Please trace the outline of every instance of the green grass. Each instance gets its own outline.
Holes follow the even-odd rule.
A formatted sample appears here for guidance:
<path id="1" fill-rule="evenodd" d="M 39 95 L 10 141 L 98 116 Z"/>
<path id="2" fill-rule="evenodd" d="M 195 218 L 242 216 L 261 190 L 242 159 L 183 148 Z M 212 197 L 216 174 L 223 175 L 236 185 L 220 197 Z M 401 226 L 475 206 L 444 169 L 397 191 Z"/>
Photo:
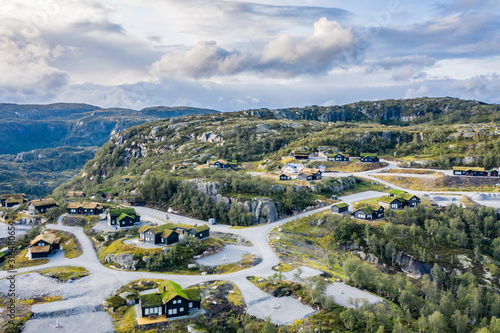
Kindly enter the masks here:
<path id="1" fill-rule="evenodd" d="M 458 191 L 499 192 L 500 188 L 494 184 L 500 183 L 499 178 L 473 177 L 459 177 L 439 176 L 432 178 L 421 178 L 384 175 L 373 175 L 374 177 L 391 183 L 410 190 L 421 191 Z"/>
<path id="2" fill-rule="evenodd" d="M 61 237 L 61 240 L 60 245 L 63 247 L 64 251 L 64 257 L 70 259 L 76 258 L 83 254 L 82 249 L 80 244 L 74 235 L 70 233 L 62 231 L 54 230 L 51 231 L 59 237 Z"/>
<path id="3" fill-rule="evenodd" d="M 62 267 L 57 267 L 46 269 L 39 271 L 42 275 L 54 278 L 62 282 L 66 282 L 69 280 L 76 280 L 84 277 L 90 274 L 85 268 L 76 266 L 60 266 Z"/>
<path id="4" fill-rule="evenodd" d="M 128 244 L 124 244 L 121 239 L 113 241 L 109 246 L 102 246 L 102 245 L 98 247 L 98 252 L 97 254 L 99 259 L 103 264 L 105 257 L 109 254 L 113 254 L 125 253 L 134 255 L 134 257 L 143 256 L 148 256 L 154 253 L 161 251 L 161 248 L 155 249 L 146 249 Z"/>
<path id="5" fill-rule="evenodd" d="M 339 278 L 344 279 L 345 277 L 341 267 L 337 262 L 342 262 L 352 255 L 339 250 L 337 251 L 332 251 L 336 246 L 329 232 L 320 226 L 314 225 L 309 222 L 324 218 L 327 213 L 319 213 L 313 215 L 289 222 L 281 226 L 282 232 L 278 232 L 276 228 L 271 231 L 270 236 L 271 242 L 275 248 L 278 255 L 284 263 L 278 269 L 282 267 L 285 272 L 288 269 L 303 266 L 308 266 L 328 273 L 334 278 Z M 327 262 L 327 257 L 330 262 L 329 266 Z M 328 251 L 329 257 L 326 256 Z M 281 238 L 278 241 L 277 237 Z"/>
<path id="6" fill-rule="evenodd" d="M 439 173 L 435 171 L 415 169 L 388 169 L 386 170 L 381 170 L 380 173 L 392 173 L 411 174 L 415 174 L 432 175 L 436 175 Z"/>

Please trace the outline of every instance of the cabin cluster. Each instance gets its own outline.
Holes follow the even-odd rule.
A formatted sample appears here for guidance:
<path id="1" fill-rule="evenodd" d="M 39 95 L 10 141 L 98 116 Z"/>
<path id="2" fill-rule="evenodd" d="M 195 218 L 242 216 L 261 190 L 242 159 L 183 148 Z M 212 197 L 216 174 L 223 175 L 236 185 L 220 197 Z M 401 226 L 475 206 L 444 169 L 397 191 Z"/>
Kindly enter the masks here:
<path id="1" fill-rule="evenodd" d="M 130 228 L 136 223 L 140 222 L 140 215 L 136 212 L 134 208 L 118 208 L 116 209 L 109 209 L 107 215 L 108 224 L 112 226 L 116 226 L 122 228 Z"/>
<path id="2" fill-rule="evenodd" d="M 495 169 L 486 169 L 482 167 L 453 167 L 453 175 L 462 176 L 470 176 L 491 177 L 499 177 L 499 171 Z"/>
<path id="3" fill-rule="evenodd" d="M 349 162 L 352 157 L 349 154 L 341 152 L 334 152 L 331 148 L 325 149 L 328 147 L 321 147 L 324 148 L 316 152 L 310 153 L 308 152 L 306 147 L 302 147 L 295 150 L 295 151 L 289 155 L 297 160 L 322 160 L 334 162 Z M 374 154 L 364 154 L 359 157 L 360 162 L 369 163 L 379 163 L 379 158 Z"/>
<path id="4" fill-rule="evenodd" d="M 279 180 L 284 181 L 293 179 L 310 181 L 315 180 L 322 180 L 322 171 L 319 169 L 310 168 L 306 168 L 301 164 L 292 163 L 288 163 L 283 167 L 282 172 L 279 176 Z"/>
<path id="5" fill-rule="evenodd" d="M 370 203 L 364 203 L 355 207 L 351 215 L 356 219 L 371 220 L 383 218 L 385 210 L 390 209 L 395 210 L 404 209 L 405 207 L 414 208 L 418 206 L 421 200 L 416 196 L 401 190 L 392 190 L 388 196 L 384 196 L 371 200 Z M 349 205 L 343 201 L 332 205 L 331 210 L 333 213 L 342 214 L 349 212 Z"/>
<path id="6" fill-rule="evenodd" d="M 157 292 L 142 294 L 139 298 L 140 313 L 138 313 L 137 321 L 140 326 L 148 324 L 150 321 L 147 319 L 154 319 L 155 324 L 159 322 L 163 319 L 166 321 L 171 318 L 195 315 L 201 308 L 201 301 L 199 289 L 195 288 L 184 289 L 178 284 L 170 280 L 163 283 L 158 286 Z"/>
<path id="7" fill-rule="evenodd" d="M 207 163 L 208 167 L 210 168 L 227 169 L 232 168 L 234 169 L 238 167 L 238 161 L 234 160 L 230 161 L 228 161 L 221 159 L 217 159 L 219 160 L 209 160 Z"/>
<path id="8" fill-rule="evenodd" d="M 46 231 L 41 234 L 37 236 L 32 240 L 30 241 L 30 245 L 28 248 L 28 255 L 29 259 L 46 258 L 50 255 L 56 250 L 60 250 L 60 243 L 61 239 L 51 232 Z"/>
<path id="9" fill-rule="evenodd" d="M 97 215 L 102 214 L 104 210 L 103 206 L 99 203 L 95 202 L 70 202 L 67 206 L 67 210 L 68 214 L 75 215 Z"/>
<path id="10" fill-rule="evenodd" d="M 26 199 L 24 194 L 2 194 L 0 203 L 1 202 L 0 206 L 6 208 L 12 208 L 20 205 L 28 201 Z"/>
<path id="11" fill-rule="evenodd" d="M 195 237 L 200 239 L 204 239 L 209 237 L 210 228 L 206 224 L 198 225 L 191 225 L 179 223 L 180 224 L 169 223 L 157 226 L 142 226 L 139 230 L 139 241 L 156 245 L 170 245 L 179 242 L 180 238 L 186 236 Z"/>

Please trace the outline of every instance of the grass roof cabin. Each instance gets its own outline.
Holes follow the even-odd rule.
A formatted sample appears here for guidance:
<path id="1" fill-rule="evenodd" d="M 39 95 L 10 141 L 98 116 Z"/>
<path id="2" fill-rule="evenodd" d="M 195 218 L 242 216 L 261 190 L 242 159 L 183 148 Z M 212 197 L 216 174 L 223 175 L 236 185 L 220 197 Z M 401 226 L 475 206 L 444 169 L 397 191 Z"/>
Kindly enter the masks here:
<path id="1" fill-rule="evenodd" d="M 199 290 L 196 288 L 183 289 L 179 284 L 169 280 L 163 283 L 158 286 L 158 292 L 145 294 L 141 295 L 139 299 L 141 317 L 137 318 L 139 325 L 147 323 L 146 317 L 153 317 L 156 319 L 165 319 L 183 316 L 189 316 L 197 312 L 201 309 L 201 302 Z"/>

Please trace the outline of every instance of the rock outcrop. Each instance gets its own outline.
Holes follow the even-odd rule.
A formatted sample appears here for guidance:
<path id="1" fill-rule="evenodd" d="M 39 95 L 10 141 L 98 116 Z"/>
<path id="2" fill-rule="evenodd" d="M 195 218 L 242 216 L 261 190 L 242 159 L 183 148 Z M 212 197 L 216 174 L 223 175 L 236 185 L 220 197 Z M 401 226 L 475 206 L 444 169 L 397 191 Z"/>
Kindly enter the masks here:
<path id="1" fill-rule="evenodd" d="M 403 252 L 399 252 L 393 256 L 393 262 L 399 266 L 406 274 L 414 278 L 420 278 L 426 274 L 430 274 L 432 267 L 431 265 L 417 260 L 413 258 L 407 254 Z"/>
<path id="2" fill-rule="evenodd" d="M 255 217 L 255 223 L 270 223 L 276 221 L 278 217 L 278 208 L 279 204 L 267 198 L 257 198 L 251 201 L 246 201 L 242 204 L 246 212 L 251 212 Z"/>
<path id="3" fill-rule="evenodd" d="M 135 266 L 137 262 L 133 259 L 133 255 L 131 254 L 119 253 L 121 254 L 108 254 L 105 258 L 105 262 L 108 263 L 114 262 L 114 263 L 118 264 L 121 268 L 129 270 L 135 270 Z"/>

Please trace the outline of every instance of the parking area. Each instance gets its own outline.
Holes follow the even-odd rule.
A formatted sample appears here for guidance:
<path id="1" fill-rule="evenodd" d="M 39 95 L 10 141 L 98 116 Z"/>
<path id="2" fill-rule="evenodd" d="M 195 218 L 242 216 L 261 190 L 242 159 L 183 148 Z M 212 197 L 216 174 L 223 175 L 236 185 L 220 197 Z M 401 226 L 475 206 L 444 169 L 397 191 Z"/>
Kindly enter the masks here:
<path id="1" fill-rule="evenodd" d="M 335 282 L 327 287 L 326 293 L 330 296 L 334 296 L 334 301 L 335 303 L 344 307 L 356 308 L 356 302 L 360 306 L 366 301 L 371 304 L 375 304 L 383 301 L 384 300 L 367 292 L 363 291 L 359 289 L 345 284 L 340 282 Z"/>

